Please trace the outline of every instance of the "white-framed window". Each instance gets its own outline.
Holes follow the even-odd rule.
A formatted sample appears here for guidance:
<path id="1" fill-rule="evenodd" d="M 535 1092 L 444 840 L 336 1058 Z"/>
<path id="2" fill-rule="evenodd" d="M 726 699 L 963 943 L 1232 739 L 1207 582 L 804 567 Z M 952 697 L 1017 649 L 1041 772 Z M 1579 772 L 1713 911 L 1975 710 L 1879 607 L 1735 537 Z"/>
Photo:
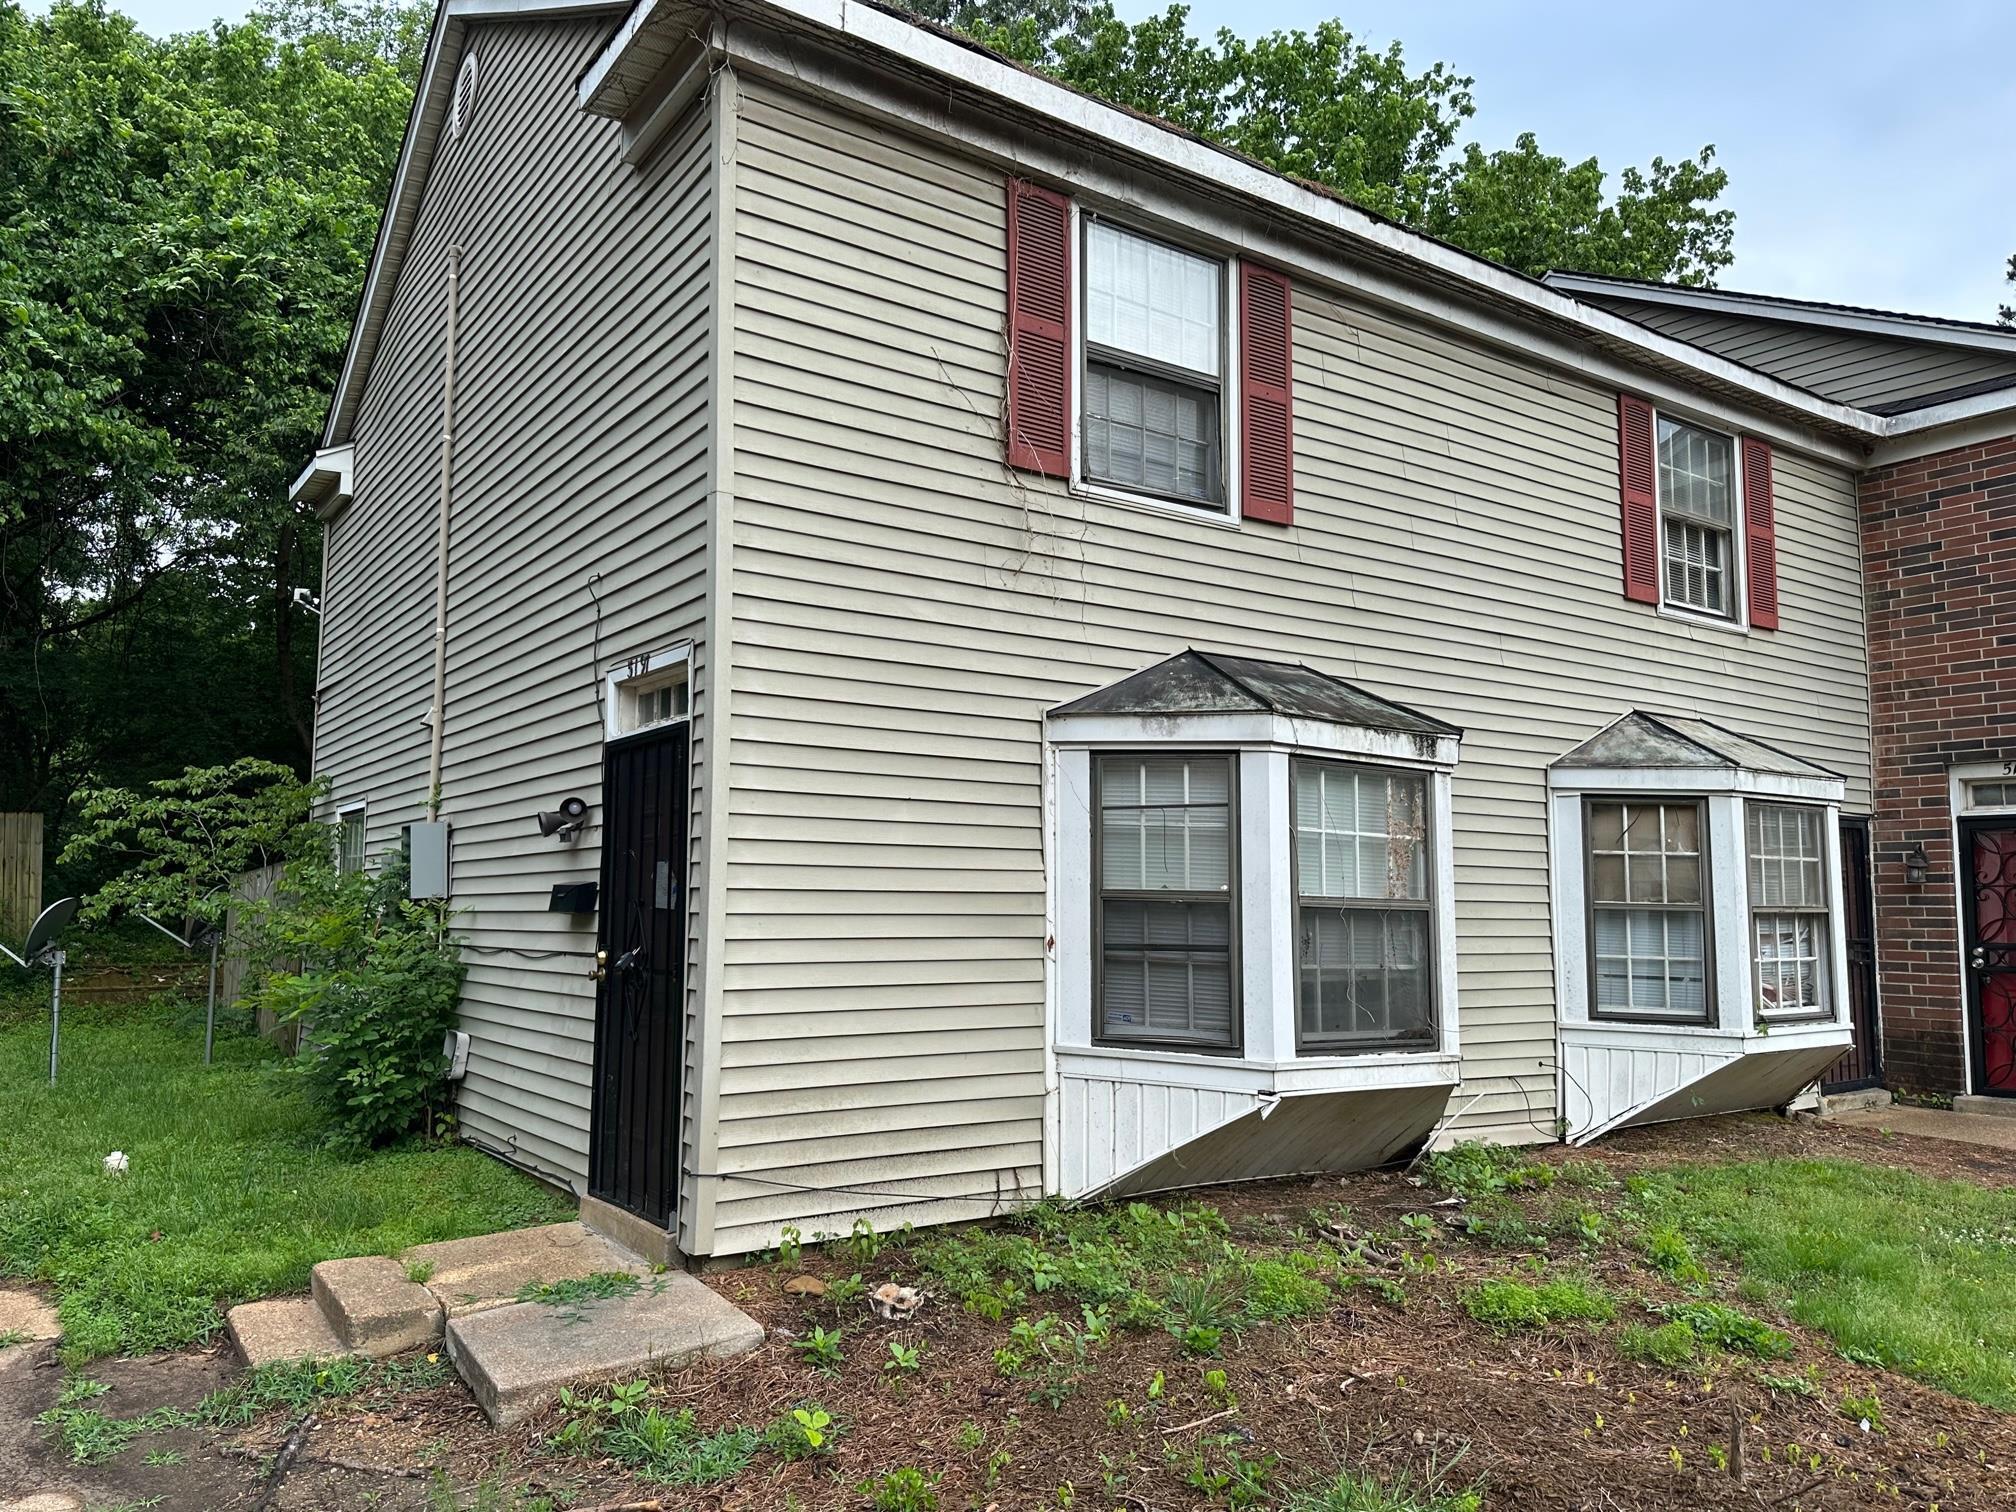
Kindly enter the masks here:
<path id="1" fill-rule="evenodd" d="M 1332 1054 L 1345 1049 L 1433 1044 L 1436 1033 L 1428 778 L 1422 773 L 1365 767 L 1306 757 L 1294 760 L 1292 815 L 1296 903 L 1298 1047 Z"/>
<path id="2" fill-rule="evenodd" d="M 690 718 L 690 648 L 682 646 L 630 658 L 606 674 L 604 691 L 605 739 L 617 740 Z"/>
<path id="3" fill-rule="evenodd" d="M 1823 810 L 1806 806 L 1752 802 L 1746 804 L 1746 838 L 1753 972 L 1757 1012 L 1764 1018 L 1828 1016 L 1832 1011 L 1829 933 L 1830 894 Z"/>
<path id="4" fill-rule="evenodd" d="M 1237 1047 L 1236 927 L 1234 762 L 1225 754 L 1104 754 L 1096 760 L 1097 818 L 1094 847 L 1097 887 L 1095 952 L 1097 1035 L 1101 1041 L 1172 1044 L 1224 1049 Z"/>
<path id="5" fill-rule="evenodd" d="M 1591 798 L 1585 805 L 1592 998 L 1590 1016 L 1613 1019 L 1705 1023 L 1712 1017 L 1710 919 L 1704 888 L 1705 805 L 1696 798 L 1623 801 Z"/>
<path id="6" fill-rule="evenodd" d="M 1998 781 L 1971 781 L 1966 784 L 1967 806 L 1972 809 L 1983 809 L 2016 806 L 2016 780 Z"/>
<path id="7" fill-rule="evenodd" d="M 1734 438 L 1660 414 L 1657 420 L 1657 481 L 1664 604 L 1732 622 L 1740 618 L 1740 572 L 1738 546 L 1741 511 Z"/>
<path id="8" fill-rule="evenodd" d="M 339 874 L 345 875 L 361 873 L 366 866 L 367 808 L 363 803 L 339 808 L 336 819 L 336 863 Z"/>
<path id="9" fill-rule="evenodd" d="M 1220 514 L 1230 513 L 1231 348 L 1230 273 L 1228 263 L 1090 214 L 1082 217 L 1082 350 L 1079 427 L 1079 468 L 1084 482 Z"/>

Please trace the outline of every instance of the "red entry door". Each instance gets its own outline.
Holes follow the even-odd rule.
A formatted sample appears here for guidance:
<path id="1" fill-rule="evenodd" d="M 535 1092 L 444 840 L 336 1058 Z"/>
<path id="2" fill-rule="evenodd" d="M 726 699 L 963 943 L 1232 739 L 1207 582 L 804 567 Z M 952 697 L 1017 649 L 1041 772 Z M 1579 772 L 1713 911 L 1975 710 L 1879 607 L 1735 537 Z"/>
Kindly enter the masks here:
<path id="1" fill-rule="evenodd" d="M 1962 854 L 1966 861 L 1964 969 L 1969 1007 L 1976 1092 L 2016 1097 L 2016 822 L 2000 819 L 1964 823 L 1961 830 Z"/>

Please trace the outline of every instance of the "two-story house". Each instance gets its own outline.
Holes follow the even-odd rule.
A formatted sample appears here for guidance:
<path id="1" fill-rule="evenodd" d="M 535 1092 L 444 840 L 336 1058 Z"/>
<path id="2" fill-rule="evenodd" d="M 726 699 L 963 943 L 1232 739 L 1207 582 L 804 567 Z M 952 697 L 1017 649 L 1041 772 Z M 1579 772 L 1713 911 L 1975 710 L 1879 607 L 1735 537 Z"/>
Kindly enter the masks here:
<path id="1" fill-rule="evenodd" d="M 1855 1007 L 1844 861 L 1874 803 L 1858 478 L 1925 445 L 1917 423 L 1810 389 L 1441 244 L 863 0 L 444 1 L 325 440 L 296 490 L 328 523 L 316 762 L 353 861 L 414 837 L 468 944 L 461 1124 L 470 1140 L 584 1193 L 590 1217 L 694 1256 L 751 1252 L 780 1235 L 985 1217 L 1045 1194 L 1113 1193 L 1376 1162 L 1432 1138 L 1581 1139 L 1630 1122 L 1785 1102 L 1849 1048 Z"/>

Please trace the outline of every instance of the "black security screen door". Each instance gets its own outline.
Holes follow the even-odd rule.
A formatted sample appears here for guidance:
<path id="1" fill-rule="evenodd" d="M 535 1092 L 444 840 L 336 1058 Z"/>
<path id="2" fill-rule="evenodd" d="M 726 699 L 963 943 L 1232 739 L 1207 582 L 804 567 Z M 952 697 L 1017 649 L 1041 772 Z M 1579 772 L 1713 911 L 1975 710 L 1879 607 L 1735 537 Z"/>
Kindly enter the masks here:
<path id="1" fill-rule="evenodd" d="M 1852 1035 L 1851 1047 L 1823 1077 L 1823 1091 L 1838 1092 L 1877 1086 L 1881 1081 L 1880 1038 L 1876 1004 L 1874 915 L 1869 822 L 1865 819 L 1843 819 L 1840 827 L 1844 913 L 1843 924 L 1847 959 L 1850 1020 Z"/>
<path id="2" fill-rule="evenodd" d="M 1964 823 L 1960 833 L 1964 889 L 1964 949 L 1975 1093 L 2016 1097 L 2016 828 L 2006 819 Z"/>
<path id="3" fill-rule="evenodd" d="M 689 802 L 689 728 L 682 722 L 665 731 L 612 745 L 605 752 L 600 940 L 604 960 L 597 995 L 589 1186 L 592 1195 L 668 1227 L 678 1183 L 680 1080 L 683 1053 L 685 917 L 684 894 Z"/>

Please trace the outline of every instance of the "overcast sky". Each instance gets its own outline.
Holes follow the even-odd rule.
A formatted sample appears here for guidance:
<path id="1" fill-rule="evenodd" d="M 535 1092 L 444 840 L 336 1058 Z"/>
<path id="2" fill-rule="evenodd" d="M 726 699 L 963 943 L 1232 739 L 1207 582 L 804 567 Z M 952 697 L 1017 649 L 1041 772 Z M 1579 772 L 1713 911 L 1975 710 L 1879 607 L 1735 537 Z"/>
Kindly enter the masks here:
<path id="1" fill-rule="evenodd" d="M 1531 129 L 1547 150 L 1575 161 L 1593 154 L 1609 169 L 1714 145 L 1733 182 L 1723 201 L 1737 212 L 1736 261 L 1718 280 L 1724 287 L 1988 321 L 2006 294 L 2002 271 L 2016 244 L 2016 197 L 2009 182 L 2016 127 L 2016 7 L 2012 0 L 1693 0 L 1684 6 L 1620 5 L 1612 0 L 1196 0 L 1192 25 L 1252 32 L 1312 25 L 1336 14 L 1367 43 L 1399 40 L 1417 71 L 1437 59 L 1474 78 L 1478 108 L 1470 136 L 1494 148 Z M 241 0 L 112 0 L 153 32 L 185 30 L 247 9 Z M 1135 18 L 1159 7 L 1158 0 L 1118 0 L 1121 13 Z"/>

